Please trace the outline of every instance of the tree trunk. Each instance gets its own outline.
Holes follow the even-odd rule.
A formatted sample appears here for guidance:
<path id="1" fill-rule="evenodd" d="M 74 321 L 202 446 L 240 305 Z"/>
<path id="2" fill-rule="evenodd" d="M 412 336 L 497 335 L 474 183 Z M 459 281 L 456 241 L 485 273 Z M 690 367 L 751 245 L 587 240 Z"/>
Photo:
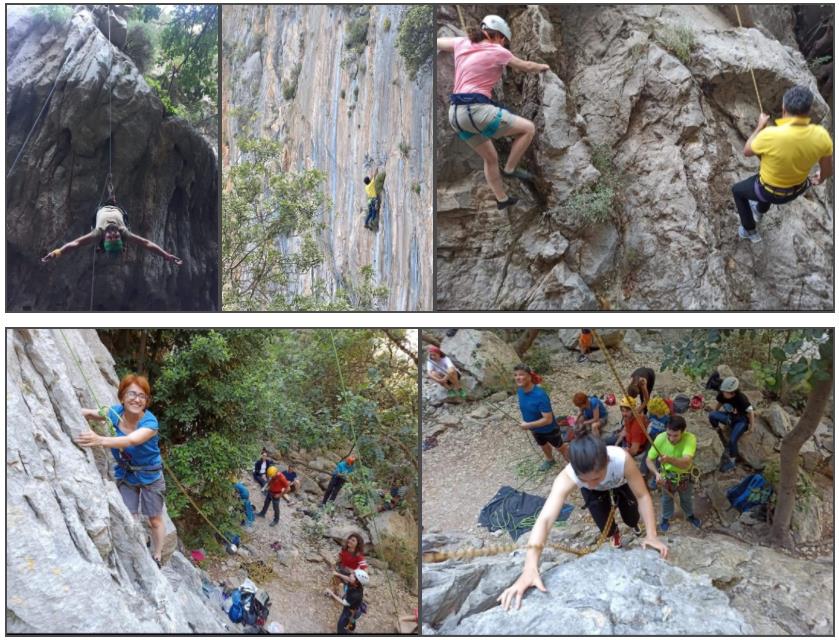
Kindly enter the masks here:
<path id="1" fill-rule="evenodd" d="M 420 331 L 422 341 L 435 346 L 440 347 L 441 341 L 432 335 L 426 332 Z"/>
<path id="2" fill-rule="evenodd" d="M 411 358 L 415 364 L 419 364 L 418 356 L 406 346 L 403 343 L 404 338 L 399 338 L 392 333 L 391 330 L 385 329 L 381 329 L 385 334 L 396 347 Z"/>
<path id="3" fill-rule="evenodd" d="M 815 432 L 823 415 L 833 387 L 833 370 L 826 380 L 815 382 L 808 397 L 804 411 L 797 424 L 782 440 L 780 451 L 779 485 L 776 489 L 777 500 L 771 533 L 773 542 L 787 548 L 792 548 L 794 544 L 791 533 L 791 520 L 795 504 L 795 494 L 799 463 L 798 455 L 802 446 Z"/>
<path id="4" fill-rule="evenodd" d="M 540 329 L 527 329 L 524 334 L 517 342 L 514 347 L 515 350 L 518 356 L 523 359 L 528 350 L 530 349 L 539 334 Z"/>

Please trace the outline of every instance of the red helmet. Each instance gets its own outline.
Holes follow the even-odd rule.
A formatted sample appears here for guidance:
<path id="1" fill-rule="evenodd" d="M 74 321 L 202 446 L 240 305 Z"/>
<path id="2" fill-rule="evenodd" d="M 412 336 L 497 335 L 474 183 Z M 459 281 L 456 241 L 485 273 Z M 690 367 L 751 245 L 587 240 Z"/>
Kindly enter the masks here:
<path id="1" fill-rule="evenodd" d="M 704 398 L 701 394 L 697 394 L 692 397 L 690 404 L 690 408 L 693 410 L 697 410 L 702 408 L 704 404 Z"/>
<path id="2" fill-rule="evenodd" d="M 605 404 L 609 406 L 614 406 L 616 403 L 616 398 L 614 394 L 615 393 L 608 393 L 605 397 Z"/>
<path id="3" fill-rule="evenodd" d="M 347 463 L 351 465 L 354 464 L 355 460 L 355 458 L 356 457 L 350 456 L 346 458 Z"/>

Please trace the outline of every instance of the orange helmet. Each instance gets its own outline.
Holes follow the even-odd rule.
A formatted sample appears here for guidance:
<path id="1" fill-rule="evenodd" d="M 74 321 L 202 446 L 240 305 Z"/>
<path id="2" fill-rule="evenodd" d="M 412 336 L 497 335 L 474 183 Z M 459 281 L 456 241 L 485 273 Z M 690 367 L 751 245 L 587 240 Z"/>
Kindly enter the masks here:
<path id="1" fill-rule="evenodd" d="M 353 456 L 348 456 L 346 459 L 347 463 L 351 465 L 354 464 L 355 460 L 355 457 Z"/>

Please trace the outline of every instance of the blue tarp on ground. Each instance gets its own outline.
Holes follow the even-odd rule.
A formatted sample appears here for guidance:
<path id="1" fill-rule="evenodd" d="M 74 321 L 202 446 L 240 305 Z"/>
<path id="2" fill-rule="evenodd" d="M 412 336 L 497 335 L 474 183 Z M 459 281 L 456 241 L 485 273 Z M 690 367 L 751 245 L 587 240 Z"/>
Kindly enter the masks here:
<path id="1" fill-rule="evenodd" d="M 522 534 L 531 530 L 536 517 L 544 505 L 546 498 L 518 491 L 509 486 L 502 486 L 493 498 L 484 506 L 479 515 L 479 524 L 492 531 L 502 529 L 506 530 L 515 542 Z M 569 517 L 573 509 L 573 505 L 567 504 L 562 507 L 557 521 L 564 521 Z M 521 523 L 528 519 L 526 524 Z"/>

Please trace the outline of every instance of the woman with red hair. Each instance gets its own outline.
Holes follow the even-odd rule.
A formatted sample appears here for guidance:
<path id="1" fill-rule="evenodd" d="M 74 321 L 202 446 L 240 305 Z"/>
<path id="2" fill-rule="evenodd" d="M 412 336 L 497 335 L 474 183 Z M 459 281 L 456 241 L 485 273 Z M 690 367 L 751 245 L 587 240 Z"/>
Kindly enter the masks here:
<path id="1" fill-rule="evenodd" d="M 117 392 L 120 403 L 100 410 L 82 408 L 82 414 L 86 419 L 101 422 L 108 421 L 112 429 L 113 437 L 102 436 L 91 430 L 77 435 L 75 441 L 83 447 L 109 447 L 117 464 L 114 471 L 119 492 L 132 515 L 136 516 L 141 513 L 148 518 L 151 532 L 152 556 L 159 567 L 162 563 L 161 556 L 165 534 L 165 529 L 162 516 L 166 486 L 163 474 L 163 465 L 159 447 L 158 420 L 148 409 L 151 397 L 150 387 L 146 377 L 130 374 L 122 378 Z"/>
<path id="2" fill-rule="evenodd" d="M 460 379 L 461 375 L 448 356 L 437 346 L 432 345 L 427 348 L 428 358 L 426 365 L 427 373 L 430 379 L 447 389 L 450 397 L 456 396 L 465 397 L 465 390 L 461 388 Z"/>
<path id="3" fill-rule="evenodd" d="M 519 364 L 514 367 L 514 374 L 520 410 L 523 420 L 519 427 L 523 430 L 531 432 L 536 442 L 543 451 L 545 459 L 540 467 L 541 471 L 546 471 L 556 463 L 552 447 L 558 450 L 567 461 L 567 444 L 563 444 L 560 428 L 553 414 L 550 399 L 545 391 L 537 385 L 543 380 L 533 369 L 524 364 Z"/>

